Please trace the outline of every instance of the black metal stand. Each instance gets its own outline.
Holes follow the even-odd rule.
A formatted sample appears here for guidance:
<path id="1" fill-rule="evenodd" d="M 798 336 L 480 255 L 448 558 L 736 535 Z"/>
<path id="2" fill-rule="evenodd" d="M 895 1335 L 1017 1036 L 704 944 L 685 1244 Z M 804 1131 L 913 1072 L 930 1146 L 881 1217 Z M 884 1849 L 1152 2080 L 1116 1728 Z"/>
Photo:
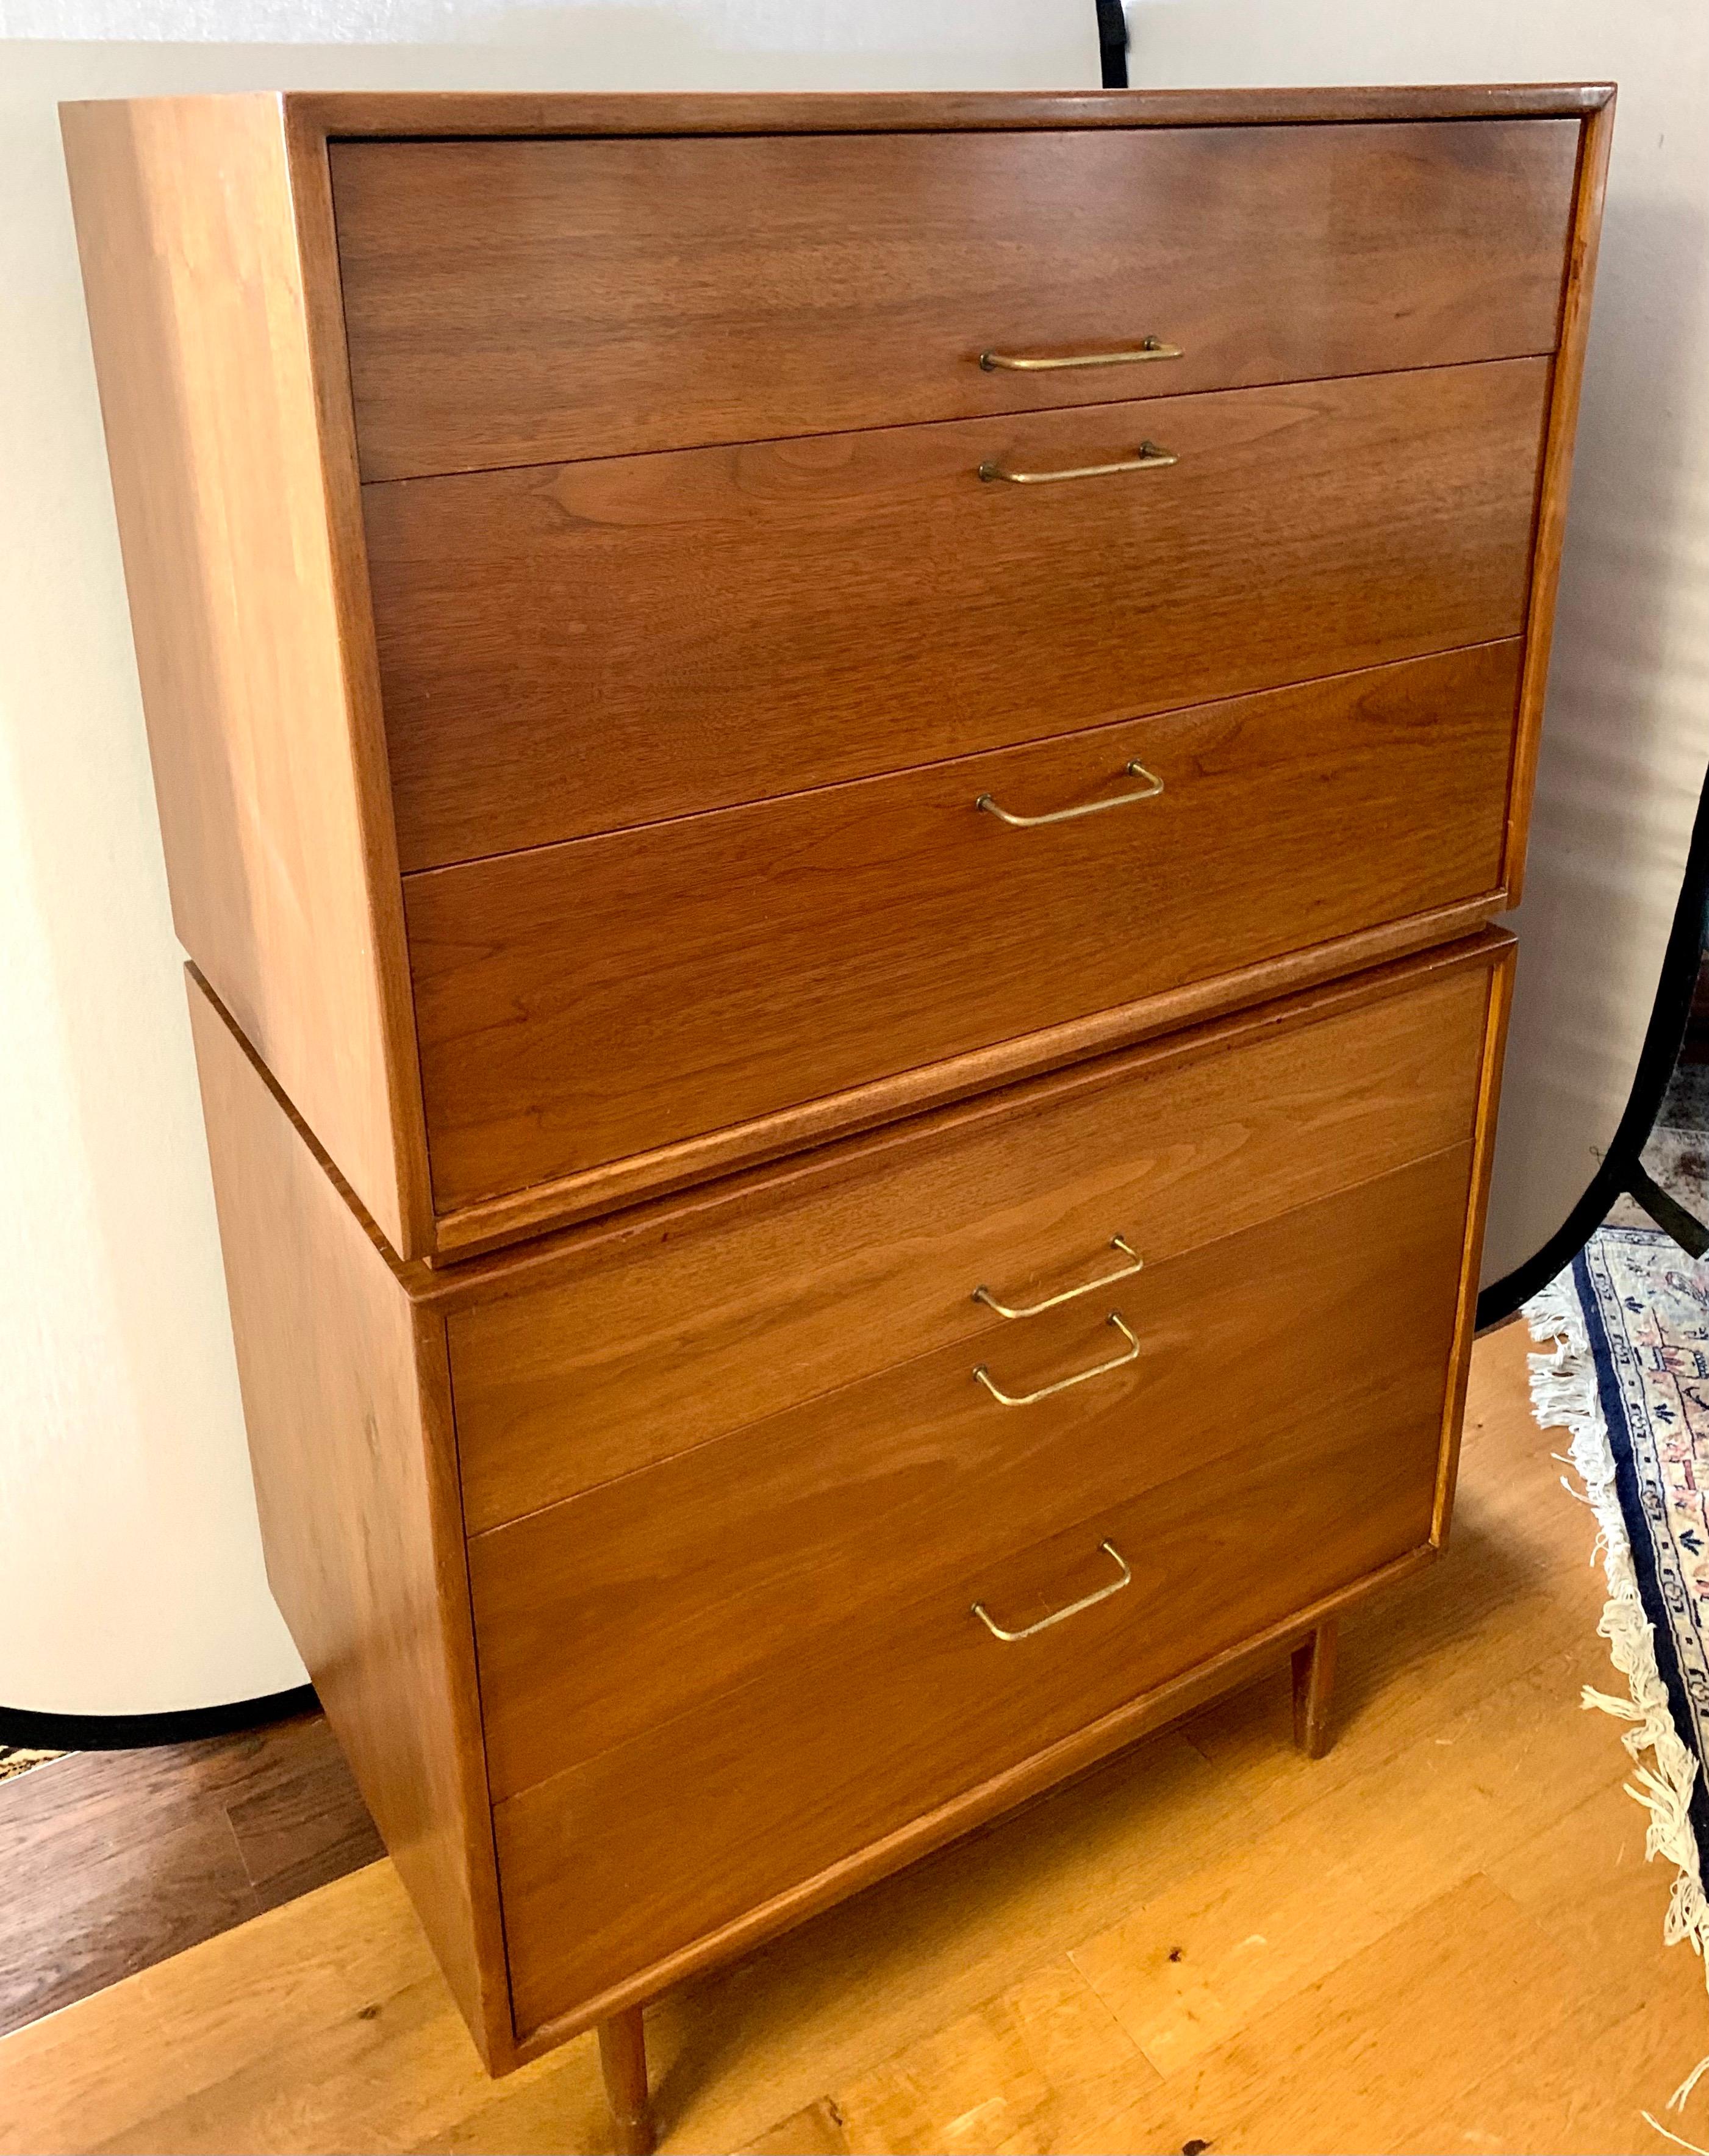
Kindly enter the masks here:
<path id="1" fill-rule="evenodd" d="M 1656 1186 L 1642 1166 L 1640 1154 L 1651 1132 L 1686 1035 L 1705 946 L 1706 907 L 1709 907 L 1709 783 L 1699 801 L 1678 901 L 1658 982 L 1655 999 L 1627 1104 L 1609 1147 L 1588 1186 L 1558 1230 L 1532 1258 L 1482 1291 L 1476 1318 L 1480 1329 L 1503 1321 L 1569 1264 L 1620 1196 L 1629 1194 L 1694 1258 L 1709 1249 L 1709 1231 Z"/>
<path id="2" fill-rule="evenodd" d="M 1129 35 L 1123 0 L 1095 0 L 1101 58 L 1101 83 L 1105 89 L 1124 89 L 1129 86 L 1127 61 Z"/>
<path id="3" fill-rule="evenodd" d="M 285 1691 L 203 1708 L 135 1715 L 83 1716 L 0 1707 L 0 1745 L 20 1748 L 61 1751 L 106 1751 L 174 1744 L 229 1734 L 318 1710 L 318 1701 L 312 1686 L 305 1685 Z"/>

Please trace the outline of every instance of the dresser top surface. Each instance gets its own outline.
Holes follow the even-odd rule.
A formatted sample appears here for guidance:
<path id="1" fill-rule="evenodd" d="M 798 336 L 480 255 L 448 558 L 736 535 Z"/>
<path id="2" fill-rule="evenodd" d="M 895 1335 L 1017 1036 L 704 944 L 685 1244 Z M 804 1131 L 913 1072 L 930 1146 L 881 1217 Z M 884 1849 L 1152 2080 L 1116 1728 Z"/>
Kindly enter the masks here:
<path id="1" fill-rule="evenodd" d="M 1552 83 L 1363 87 L 1140 90 L 1020 92 L 735 93 L 291 92 L 254 94 L 263 102 L 279 104 L 295 126 L 338 138 L 778 132 L 841 132 L 1296 124 L 1585 115 L 1611 101 L 1614 85 Z M 111 101 L 120 103 L 230 104 L 231 97 Z"/>

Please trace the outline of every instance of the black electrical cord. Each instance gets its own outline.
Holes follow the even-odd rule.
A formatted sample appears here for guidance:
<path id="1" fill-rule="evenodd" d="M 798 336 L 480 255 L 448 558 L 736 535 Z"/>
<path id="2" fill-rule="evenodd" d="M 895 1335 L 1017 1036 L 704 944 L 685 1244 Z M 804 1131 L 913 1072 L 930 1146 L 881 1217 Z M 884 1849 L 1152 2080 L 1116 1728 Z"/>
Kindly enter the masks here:
<path id="1" fill-rule="evenodd" d="M 1101 86 L 1106 89 L 1126 89 L 1128 85 L 1127 57 L 1130 37 L 1122 0 L 1094 0 L 1100 48 Z"/>

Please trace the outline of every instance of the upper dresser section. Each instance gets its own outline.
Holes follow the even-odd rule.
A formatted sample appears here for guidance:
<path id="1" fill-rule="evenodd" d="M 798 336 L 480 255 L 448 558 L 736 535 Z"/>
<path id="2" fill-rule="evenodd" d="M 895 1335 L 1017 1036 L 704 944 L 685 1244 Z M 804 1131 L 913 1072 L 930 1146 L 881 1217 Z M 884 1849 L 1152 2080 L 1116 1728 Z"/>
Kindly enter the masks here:
<path id="1" fill-rule="evenodd" d="M 331 163 L 362 476 L 390 479 L 921 423 L 1542 353 L 1555 348 L 1579 128 L 1568 118 L 1282 126 L 334 144 Z"/>
<path id="2" fill-rule="evenodd" d="M 217 996 L 398 1252 L 438 1258 L 475 1251 L 906 1115 L 1466 933 L 1517 897 L 1613 93 L 1553 88 L 809 98 L 286 96 L 68 106 L 64 126 L 177 931 Z"/>

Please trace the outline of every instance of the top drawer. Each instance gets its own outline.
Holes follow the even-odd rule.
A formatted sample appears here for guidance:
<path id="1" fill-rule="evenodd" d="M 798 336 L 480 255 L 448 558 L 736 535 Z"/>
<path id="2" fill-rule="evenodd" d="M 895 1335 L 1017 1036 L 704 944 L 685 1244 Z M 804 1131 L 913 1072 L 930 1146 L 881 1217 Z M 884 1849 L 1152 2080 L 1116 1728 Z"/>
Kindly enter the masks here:
<path id="1" fill-rule="evenodd" d="M 1555 346 L 1579 132 L 1576 120 L 1540 119 L 1069 131 L 333 143 L 330 153 L 362 475 L 382 479 L 755 439 L 1547 352 Z M 1058 361 L 1133 353 L 1123 363 L 1022 369 L 982 367 L 981 357 Z"/>

